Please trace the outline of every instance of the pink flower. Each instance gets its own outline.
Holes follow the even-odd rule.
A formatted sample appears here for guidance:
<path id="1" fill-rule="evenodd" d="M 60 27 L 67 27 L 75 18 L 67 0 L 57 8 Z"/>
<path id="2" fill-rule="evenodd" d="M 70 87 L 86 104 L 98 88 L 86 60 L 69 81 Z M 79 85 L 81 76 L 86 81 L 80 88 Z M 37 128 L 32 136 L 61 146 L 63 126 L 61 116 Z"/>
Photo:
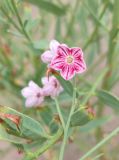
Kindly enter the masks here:
<path id="1" fill-rule="evenodd" d="M 23 88 L 21 92 L 24 97 L 26 98 L 26 102 L 25 103 L 26 107 L 39 106 L 44 100 L 43 91 L 37 84 L 32 81 L 29 82 L 27 87 Z"/>
<path id="2" fill-rule="evenodd" d="M 60 44 L 58 41 L 54 40 L 52 40 L 49 45 L 50 50 L 45 51 L 41 56 L 41 60 L 45 63 L 50 63 L 53 58 L 54 57 L 55 57 L 57 53 L 57 49 Z M 63 44 L 61 44 L 65 46 L 67 45 Z"/>
<path id="3" fill-rule="evenodd" d="M 52 59 L 55 55 L 57 53 L 57 49 L 60 44 L 58 41 L 54 40 L 51 41 L 49 46 L 50 50 L 45 51 L 41 56 L 41 60 L 45 63 L 50 63 Z"/>
<path id="4" fill-rule="evenodd" d="M 50 76 L 49 78 L 47 77 L 43 77 L 42 80 L 42 84 L 44 85 L 43 89 L 44 91 L 44 95 L 47 96 L 51 96 L 52 98 L 58 96 L 63 90 L 63 89 L 59 82 L 54 76 Z"/>
<path id="5" fill-rule="evenodd" d="M 50 67 L 53 69 L 60 71 L 61 76 L 66 80 L 72 79 L 76 72 L 77 73 L 81 73 L 85 71 L 86 69 L 86 65 L 83 57 L 83 53 L 81 49 L 82 48 L 75 47 L 71 48 L 67 48 L 69 47 L 63 45 L 59 45 L 57 51 L 57 55 L 53 58 L 51 62 Z"/>

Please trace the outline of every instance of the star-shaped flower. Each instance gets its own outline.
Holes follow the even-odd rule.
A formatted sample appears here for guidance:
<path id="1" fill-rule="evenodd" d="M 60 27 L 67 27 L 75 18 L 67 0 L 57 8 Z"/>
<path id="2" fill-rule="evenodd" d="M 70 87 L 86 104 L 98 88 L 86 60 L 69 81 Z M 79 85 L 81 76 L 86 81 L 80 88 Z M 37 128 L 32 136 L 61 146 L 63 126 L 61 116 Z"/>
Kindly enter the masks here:
<path id="1" fill-rule="evenodd" d="M 86 69 L 86 65 L 83 57 L 83 53 L 81 49 L 82 48 L 75 47 L 71 48 L 67 47 L 69 46 L 59 45 L 57 49 L 57 54 L 51 61 L 50 66 L 52 69 L 60 71 L 61 76 L 66 80 L 68 80 L 74 77 L 75 73 L 81 73 L 85 71 Z"/>

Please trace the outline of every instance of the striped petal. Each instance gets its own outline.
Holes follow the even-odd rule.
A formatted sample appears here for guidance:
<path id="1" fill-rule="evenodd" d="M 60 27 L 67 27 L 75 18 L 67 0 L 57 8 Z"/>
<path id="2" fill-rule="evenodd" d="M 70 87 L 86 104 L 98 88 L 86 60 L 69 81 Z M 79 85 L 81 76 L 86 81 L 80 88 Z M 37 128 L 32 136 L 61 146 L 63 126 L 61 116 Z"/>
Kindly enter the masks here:
<path id="1" fill-rule="evenodd" d="M 82 50 L 80 49 L 82 48 L 77 47 L 73 47 L 72 49 L 71 47 L 71 52 L 72 56 L 77 57 L 78 56 L 82 56 L 83 54 Z"/>
<path id="2" fill-rule="evenodd" d="M 67 46 L 63 45 L 59 45 L 57 52 L 58 55 L 60 56 L 67 57 L 65 56 L 69 55 L 70 50 Z"/>
<path id="3" fill-rule="evenodd" d="M 76 61 L 74 62 L 74 66 L 76 73 L 83 73 L 86 69 L 86 65 L 83 59 L 79 61 Z"/>
<path id="4" fill-rule="evenodd" d="M 50 67 L 56 70 L 60 70 L 62 67 L 63 66 L 65 65 L 65 59 L 59 56 L 55 57 L 52 61 L 50 65 Z"/>
<path id="5" fill-rule="evenodd" d="M 62 67 L 61 73 L 60 71 L 62 77 L 66 80 L 70 80 L 72 77 L 73 79 L 73 77 L 75 74 L 75 70 L 73 66 L 69 65 L 64 65 L 66 66 Z"/>

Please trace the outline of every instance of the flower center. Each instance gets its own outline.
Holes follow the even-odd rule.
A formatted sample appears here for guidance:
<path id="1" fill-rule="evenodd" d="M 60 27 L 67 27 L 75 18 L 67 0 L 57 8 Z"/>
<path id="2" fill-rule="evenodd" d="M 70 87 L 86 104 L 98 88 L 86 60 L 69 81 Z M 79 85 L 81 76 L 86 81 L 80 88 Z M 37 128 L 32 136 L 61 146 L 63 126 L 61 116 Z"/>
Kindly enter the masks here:
<path id="1" fill-rule="evenodd" d="M 37 98 L 40 98 L 41 94 L 39 93 L 37 93 L 36 97 L 37 95 Z"/>
<path id="2" fill-rule="evenodd" d="M 54 81 L 54 87 L 57 88 L 58 86 L 57 81 Z"/>
<path id="3" fill-rule="evenodd" d="M 71 64 L 73 61 L 74 60 L 72 56 L 67 56 L 66 58 L 66 62 L 69 64 Z"/>

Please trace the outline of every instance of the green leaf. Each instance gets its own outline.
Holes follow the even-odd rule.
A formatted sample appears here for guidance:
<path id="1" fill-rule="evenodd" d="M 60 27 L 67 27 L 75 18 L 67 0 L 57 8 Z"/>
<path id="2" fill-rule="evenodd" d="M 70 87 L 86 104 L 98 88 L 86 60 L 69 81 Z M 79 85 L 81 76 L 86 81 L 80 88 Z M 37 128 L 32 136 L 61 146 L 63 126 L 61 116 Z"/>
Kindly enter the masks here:
<path id="1" fill-rule="evenodd" d="M 119 13 L 119 0 L 115 0 L 114 3 L 114 10 L 113 15 L 114 13 L 113 20 L 113 25 L 116 29 L 116 27 L 119 28 L 119 15 L 118 17 Z"/>
<path id="2" fill-rule="evenodd" d="M 34 140 L 32 143 L 26 143 L 21 146 L 23 150 L 28 151 L 29 150 L 41 148 L 41 146 L 48 140 L 44 138 L 42 138 Z"/>
<path id="3" fill-rule="evenodd" d="M 116 110 L 119 111 L 119 98 L 111 94 L 111 93 L 104 90 L 99 90 L 101 91 L 97 91 L 97 95 L 100 100 L 101 101 L 105 104 L 111 107 L 111 108 Z"/>
<path id="4" fill-rule="evenodd" d="M 20 122 L 19 120 L 18 126 L 20 131 L 19 131 L 21 136 L 24 135 L 28 137 L 36 138 L 39 137 L 39 138 L 41 137 L 48 138 L 48 136 L 45 131 L 42 127 L 40 123 L 30 117 L 28 117 L 28 116 L 17 111 L 11 108 L 7 107 L 0 106 L 0 113 L 2 114 L 6 114 L 18 116 L 20 117 Z M 16 132 L 18 132 L 18 128 L 16 127 L 15 129 L 15 124 L 12 122 L 11 124 L 11 120 L 6 118 L 4 118 L 4 120 L 10 127 L 11 128 L 15 130 L 16 128 Z M 2 118 L 1 116 L 0 118 Z"/>
<path id="5" fill-rule="evenodd" d="M 56 134 L 53 135 L 51 139 L 50 137 L 50 139 L 46 141 L 47 142 L 43 144 L 37 151 L 33 152 L 27 152 L 23 160 L 33 160 L 37 158 L 35 157 L 38 157 L 43 153 L 46 151 L 60 139 L 63 133 L 63 129 L 61 128 L 59 128 Z"/>
<path id="6" fill-rule="evenodd" d="M 104 77 L 107 71 L 107 68 L 105 68 L 101 73 L 100 75 L 99 73 L 99 75 L 95 81 L 95 84 L 94 82 L 90 90 L 87 95 L 88 96 L 85 96 L 84 100 L 83 100 L 81 105 L 84 106 L 85 106 L 85 105 L 91 96 L 94 95 L 95 91 L 96 90 L 98 85 L 100 84 Z M 79 109 L 80 111 L 80 108 Z"/>
<path id="7" fill-rule="evenodd" d="M 18 137 L 14 136 L 11 135 L 7 133 L 4 127 L 0 124 L 0 140 L 4 140 L 9 142 L 17 144 L 21 144 L 24 143 L 24 140 Z"/>
<path id="8" fill-rule="evenodd" d="M 95 57 L 97 50 L 96 52 L 97 47 L 96 49 L 96 44 L 95 42 L 93 46 L 95 46 L 91 48 L 91 50 L 88 55 L 88 61 L 87 61 L 89 66 L 95 61 L 95 59 L 94 61 Z"/>
<path id="9" fill-rule="evenodd" d="M 43 108 L 38 111 L 39 115 L 42 119 L 44 123 L 48 126 L 51 122 L 53 118 L 53 114 L 50 108 L 49 107 L 45 107 Z"/>
<path id="10" fill-rule="evenodd" d="M 47 125 L 45 126 L 48 127 L 50 131 L 51 134 L 55 134 L 56 133 L 58 129 L 58 125 L 55 121 L 54 118 L 54 114 L 50 107 L 45 107 L 37 111 L 37 115 L 38 113 L 40 118 L 41 118 L 43 125 Z"/>
<path id="11" fill-rule="evenodd" d="M 87 4 L 93 12 L 97 15 L 98 15 L 98 10 L 97 9 L 100 4 L 99 1 L 92 0 L 88 0 L 87 3 Z"/>
<path id="12" fill-rule="evenodd" d="M 73 87 L 71 82 L 69 81 L 64 80 L 61 76 L 57 75 L 59 76 L 56 76 L 56 77 L 59 81 L 62 86 L 67 93 L 71 96 L 73 95 Z"/>
<path id="13" fill-rule="evenodd" d="M 89 131 L 87 132 L 91 131 L 96 128 L 104 124 L 110 120 L 112 118 L 110 116 L 106 116 L 104 117 L 100 117 L 102 118 L 95 119 L 92 121 L 91 121 L 84 126 L 80 127 L 80 131 L 85 132 Z"/>
<path id="14" fill-rule="evenodd" d="M 92 10 L 88 4 L 87 5 L 86 1 L 83 1 L 83 3 L 86 8 L 92 16 L 92 17 L 95 21 L 96 23 L 102 27 L 104 27 L 102 28 L 106 30 L 105 31 L 109 32 L 109 31 L 106 25 L 104 25 L 100 19 L 98 18 L 100 17 L 97 17 L 94 11 L 95 10 Z"/>
<path id="15" fill-rule="evenodd" d="M 113 16 L 113 18 L 112 23 L 113 21 L 112 28 L 110 34 L 110 39 L 109 43 L 108 56 L 109 63 L 113 66 L 115 63 L 114 62 L 115 58 L 117 58 L 115 54 L 115 48 L 117 43 L 115 43 L 116 38 L 117 38 L 119 30 L 119 15 L 118 17 L 119 13 L 119 0 L 114 0 Z"/>
<path id="16" fill-rule="evenodd" d="M 33 44 L 33 46 L 35 49 L 42 50 L 46 49 L 48 45 L 48 41 L 47 40 L 43 40 L 43 39 L 39 41 L 35 41 Z"/>
<path id="17" fill-rule="evenodd" d="M 84 19 L 87 19 L 88 14 L 89 13 L 85 12 L 85 7 L 82 2 L 81 4 L 80 2 L 80 10 L 76 11 L 78 12 L 77 15 L 77 21 L 81 20 L 80 21 L 80 25 L 79 23 L 80 29 L 80 33 L 82 37 L 84 37 L 87 41 L 88 28 L 87 21 Z"/>
<path id="18" fill-rule="evenodd" d="M 90 121 L 92 119 L 83 111 L 77 111 L 72 115 L 70 125 L 71 127 L 80 126 L 84 125 Z"/>
<path id="19" fill-rule="evenodd" d="M 40 21 L 40 19 L 28 19 L 30 20 L 26 19 L 24 22 L 24 27 L 28 33 L 30 31 L 39 25 Z"/>
<path id="20" fill-rule="evenodd" d="M 61 16 L 65 14 L 66 10 L 65 6 L 64 8 L 62 8 L 60 7 L 51 2 L 49 2 L 45 0 L 25 0 L 25 1 L 33 4 L 34 5 L 35 5 L 40 8 L 52 13 L 56 15 Z"/>

